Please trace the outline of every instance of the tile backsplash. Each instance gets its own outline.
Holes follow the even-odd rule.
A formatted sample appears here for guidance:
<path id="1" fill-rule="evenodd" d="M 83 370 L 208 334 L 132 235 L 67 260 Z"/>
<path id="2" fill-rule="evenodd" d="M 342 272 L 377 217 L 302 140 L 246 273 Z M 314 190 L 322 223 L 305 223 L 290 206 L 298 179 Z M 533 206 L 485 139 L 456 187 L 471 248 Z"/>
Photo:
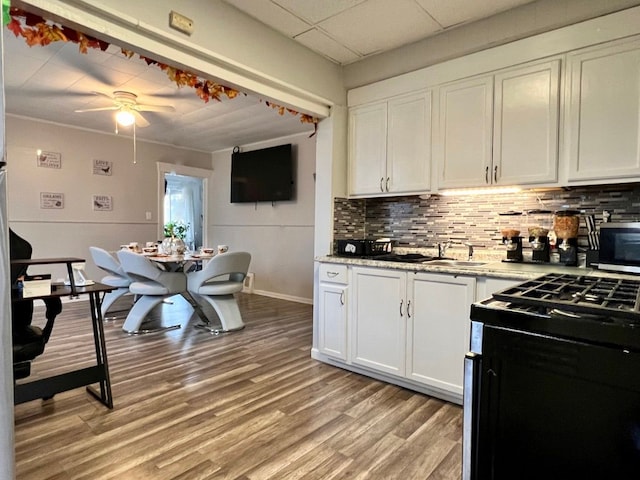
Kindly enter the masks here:
<path id="1" fill-rule="evenodd" d="M 552 215 L 538 215 L 502 216 L 498 214 L 510 211 L 526 212 L 530 210 L 541 209 L 554 211 L 567 208 L 580 210 L 589 215 L 595 215 L 597 226 L 602 220 L 604 211 L 610 212 L 610 222 L 623 222 L 640 221 L 640 184 L 631 184 L 577 187 L 542 191 L 528 190 L 513 194 L 470 196 L 445 196 L 433 195 L 428 198 L 412 196 L 364 199 L 354 199 L 336 198 L 334 210 L 334 239 L 391 238 L 395 247 L 430 247 L 439 241 L 470 242 L 477 246 L 492 249 L 502 249 L 500 230 L 505 227 L 515 228 L 526 234 L 528 225 L 535 223 L 552 229 Z M 586 226 L 582 219 L 579 242 L 580 246 L 586 246 Z"/>

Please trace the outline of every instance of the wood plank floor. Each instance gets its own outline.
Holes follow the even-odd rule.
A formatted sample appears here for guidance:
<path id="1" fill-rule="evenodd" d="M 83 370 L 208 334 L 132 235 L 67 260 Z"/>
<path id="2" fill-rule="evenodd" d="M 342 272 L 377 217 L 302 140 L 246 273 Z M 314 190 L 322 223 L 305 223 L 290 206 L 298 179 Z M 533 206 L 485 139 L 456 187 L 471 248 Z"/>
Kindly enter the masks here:
<path id="1" fill-rule="evenodd" d="M 127 336 L 121 329 L 123 319 L 105 323 L 109 362 L 115 406 L 112 411 L 97 402 L 82 388 L 56 395 L 53 399 L 32 401 L 15 407 L 16 467 L 18 480 L 137 479 L 253 479 L 401 479 L 458 480 L 461 476 L 461 407 L 315 361 L 309 357 L 312 339 L 312 306 L 255 295 L 238 294 L 238 300 L 247 327 L 240 332 L 217 336 L 193 327 L 198 322 L 187 303 L 180 298 L 154 312 L 153 323 L 182 323 L 182 329 L 144 336 Z M 33 363 L 32 379 L 90 365 L 94 356 L 87 301 L 65 304 L 45 353 Z"/>

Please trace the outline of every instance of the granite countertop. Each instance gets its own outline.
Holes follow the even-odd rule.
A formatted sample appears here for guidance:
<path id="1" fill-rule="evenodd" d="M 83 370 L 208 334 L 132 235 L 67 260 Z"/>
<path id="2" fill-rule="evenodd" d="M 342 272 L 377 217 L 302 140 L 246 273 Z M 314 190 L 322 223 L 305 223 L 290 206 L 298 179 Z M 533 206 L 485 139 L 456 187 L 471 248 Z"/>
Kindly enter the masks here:
<path id="1" fill-rule="evenodd" d="M 383 261 L 375 260 L 375 256 L 370 259 L 329 256 L 317 256 L 315 260 L 320 262 L 392 269 L 430 273 L 442 273 L 449 274 L 526 280 L 550 273 L 564 273 L 577 275 L 581 274 L 590 275 L 596 273 L 601 276 L 604 272 L 590 268 L 578 267 L 569 267 L 558 264 L 544 264 L 504 262 L 495 259 L 479 260 L 485 264 L 472 266 L 462 265 L 431 265 L 427 262 L 423 263 L 410 263 Z"/>

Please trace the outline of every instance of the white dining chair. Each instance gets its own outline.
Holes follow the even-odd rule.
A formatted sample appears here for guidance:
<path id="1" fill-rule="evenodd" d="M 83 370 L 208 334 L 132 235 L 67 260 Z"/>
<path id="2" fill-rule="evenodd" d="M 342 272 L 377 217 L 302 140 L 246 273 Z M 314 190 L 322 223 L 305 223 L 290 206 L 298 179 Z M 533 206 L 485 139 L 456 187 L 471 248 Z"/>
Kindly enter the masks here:
<path id="1" fill-rule="evenodd" d="M 120 264 L 117 258 L 104 249 L 93 246 L 89 247 L 92 259 L 95 265 L 108 274 L 100 279 L 100 283 L 116 288 L 114 290 L 105 294 L 102 300 L 101 307 L 101 312 L 103 320 L 112 320 L 118 318 L 117 315 L 107 316 L 107 312 L 118 299 L 129 293 L 129 287 L 131 280 Z M 128 309 L 116 311 L 111 313 L 118 313 L 128 311 Z"/>
<path id="2" fill-rule="evenodd" d="M 188 273 L 187 278 L 187 288 L 190 295 L 201 305 L 205 302 L 212 306 L 219 317 L 220 325 L 214 326 L 210 323 L 198 326 L 203 327 L 216 334 L 225 332 L 236 331 L 245 327 L 234 294 L 242 291 L 244 280 L 247 274 L 252 256 L 247 252 L 233 252 L 216 255 L 213 259 L 209 260 L 202 270 Z"/>
<path id="3" fill-rule="evenodd" d="M 143 255 L 128 251 L 121 250 L 116 253 L 123 268 L 132 280 L 128 290 L 139 297 L 130 311 L 122 327 L 124 331 L 130 334 L 138 334 L 149 333 L 180 328 L 180 324 L 150 329 L 144 329 L 140 328 L 146 317 L 151 310 L 168 298 L 186 292 L 186 276 L 183 271 L 170 272 L 164 271 L 159 268 L 150 260 Z"/>

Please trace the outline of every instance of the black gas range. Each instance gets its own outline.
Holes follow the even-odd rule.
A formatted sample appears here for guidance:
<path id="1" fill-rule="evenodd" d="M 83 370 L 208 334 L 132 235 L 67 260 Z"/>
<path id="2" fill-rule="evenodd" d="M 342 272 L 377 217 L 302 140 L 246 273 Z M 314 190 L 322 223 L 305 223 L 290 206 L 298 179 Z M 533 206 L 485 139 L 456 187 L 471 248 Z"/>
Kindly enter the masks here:
<path id="1" fill-rule="evenodd" d="M 543 334 L 560 335 L 567 338 L 636 349 L 640 350 L 640 277 L 636 279 L 551 273 L 493 294 L 492 298 L 471 306 L 471 318 L 484 324 L 525 330 Z"/>
<path id="2" fill-rule="evenodd" d="M 465 359 L 463 463 L 463 480 L 560 479 L 576 478 L 595 479 L 603 478 L 636 479 L 640 470 L 640 279 L 616 277 L 549 274 L 493 294 L 492 298 L 474 304 L 471 309 L 471 349 Z"/>

